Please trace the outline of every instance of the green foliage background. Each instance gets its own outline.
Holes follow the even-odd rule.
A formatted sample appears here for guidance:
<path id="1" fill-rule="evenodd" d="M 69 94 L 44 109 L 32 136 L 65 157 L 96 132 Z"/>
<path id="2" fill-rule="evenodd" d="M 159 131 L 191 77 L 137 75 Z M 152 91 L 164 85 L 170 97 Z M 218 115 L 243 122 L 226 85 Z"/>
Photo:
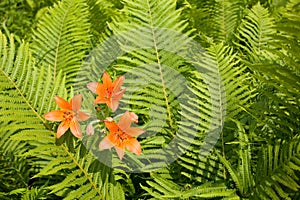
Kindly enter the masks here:
<path id="1" fill-rule="evenodd" d="M 195 199 L 300 199 L 300 33 L 300 0 L 268 0 L 264 1 L 248 0 L 122 0 L 45 0 L 41 1 L 25 0 L 2 0 L 0 4 L 0 137 L 0 199 Z M 113 152 L 111 160 L 116 168 L 110 168 L 98 161 L 80 140 L 73 138 L 69 132 L 60 140 L 55 139 L 55 126 L 44 119 L 43 115 L 56 107 L 53 97 L 58 95 L 68 99 L 78 92 L 75 84 L 98 80 L 103 72 L 103 68 L 118 51 L 126 52 L 112 62 L 107 70 L 115 77 L 122 74 L 138 75 L 142 79 L 126 78 L 125 86 L 127 90 L 121 103 L 126 105 L 140 117 L 139 125 L 147 130 L 147 137 L 139 139 L 146 157 L 135 158 L 126 153 L 125 161 L 134 161 L 137 166 L 126 166 L 119 162 Z M 200 156 L 201 150 L 210 141 L 203 141 L 212 122 L 212 105 L 210 99 L 215 99 L 223 128 L 217 143 L 208 155 Z M 163 50 L 171 47 L 174 52 L 189 51 L 184 49 L 188 39 L 193 37 L 206 51 L 195 55 L 197 63 L 190 63 L 180 57 Z M 179 138 L 179 149 L 184 149 L 181 156 L 169 166 L 164 165 L 165 157 L 155 152 L 174 138 Z M 163 65 L 170 66 L 186 78 L 189 87 L 172 88 L 172 80 L 177 79 L 172 71 L 164 70 Z M 205 75 L 215 88 L 222 88 L 222 92 L 210 96 L 205 81 Z M 119 34 L 118 42 L 106 50 L 103 41 Z M 136 90 L 141 82 L 149 77 L 156 83 Z M 184 102 L 179 102 L 175 95 L 186 91 L 193 95 L 184 96 Z M 151 159 L 157 160 L 156 171 L 148 171 Z M 130 169 L 139 166 L 145 173 L 129 173 Z M 86 69 L 95 70 L 95 77 L 86 77 Z M 96 57 L 89 57 L 89 53 L 97 47 Z M 204 74 L 194 69 L 193 64 L 204 70 Z M 150 63 L 148 70 L 139 67 Z M 176 35 L 164 30 L 171 30 L 182 35 Z M 135 30 L 130 34 L 122 34 L 129 30 Z M 150 48 L 133 49 L 137 46 Z"/>

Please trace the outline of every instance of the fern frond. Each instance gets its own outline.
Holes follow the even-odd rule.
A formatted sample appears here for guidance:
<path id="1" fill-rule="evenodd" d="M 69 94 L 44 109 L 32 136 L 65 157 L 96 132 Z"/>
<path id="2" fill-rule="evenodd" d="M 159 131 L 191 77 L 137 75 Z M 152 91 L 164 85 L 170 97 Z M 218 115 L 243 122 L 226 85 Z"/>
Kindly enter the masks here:
<path id="1" fill-rule="evenodd" d="M 115 69 L 124 73 L 126 78 L 124 85 L 126 89 L 120 108 L 125 110 L 127 106 L 142 117 L 145 122 L 144 128 L 147 132 L 147 136 L 154 136 L 154 138 L 143 140 L 145 157 L 140 159 L 145 171 L 151 169 L 151 160 L 156 160 L 155 169 L 165 166 L 165 158 L 172 159 L 189 147 L 195 137 L 204 138 L 207 129 L 219 131 L 225 115 L 225 103 L 223 83 L 219 75 L 221 71 L 228 86 L 231 101 L 239 94 L 242 105 L 248 100 L 249 92 L 243 94 L 245 87 L 238 88 L 230 85 L 230 81 L 238 77 L 238 73 L 242 73 L 244 67 L 231 69 L 238 61 L 231 51 L 221 45 L 216 47 L 212 56 L 204 53 L 202 48 L 194 44 L 188 36 L 190 32 L 185 30 L 188 24 L 180 20 L 180 10 L 176 10 L 176 5 L 174 1 L 169 0 L 165 2 L 141 1 L 125 1 L 124 13 L 128 13 L 131 15 L 115 19 L 109 26 L 114 34 L 111 38 L 101 44 L 93 53 L 90 58 L 90 64 L 79 73 L 79 82 L 83 89 L 87 82 L 98 79 L 103 70 L 113 71 Z M 230 54 L 235 62 L 231 65 L 232 60 L 222 57 L 222 53 Z M 171 146 L 161 143 L 153 143 L 153 141 L 164 141 Z M 240 108 L 234 107 L 236 114 Z M 163 151 L 154 151 L 163 147 Z M 174 147 L 178 152 L 174 154 Z M 89 70 L 89 75 L 85 72 Z M 236 102 L 231 104 L 236 106 Z"/>
<path id="2" fill-rule="evenodd" d="M 108 22 L 112 22 L 112 18 L 116 18 L 120 14 L 119 10 L 122 6 L 120 0 L 115 0 L 111 1 L 107 0 L 88 0 L 87 3 L 89 5 L 90 13 L 90 20 L 92 28 L 91 33 L 92 33 L 92 37 L 95 45 L 99 43 L 99 39 L 100 40 L 107 37 L 105 37 L 106 32 L 108 29 Z"/>
<path id="3" fill-rule="evenodd" d="M 258 3 L 250 9 L 252 10 L 248 10 L 246 17 L 242 21 L 238 28 L 236 36 L 238 40 L 235 43 L 236 46 L 240 47 L 241 51 L 246 53 L 241 53 L 244 55 L 252 62 L 256 62 L 267 59 L 275 60 L 277 58 L 267 49 L 271 49 L 270 41 L 273 40 L 272 36 L 275 32 L 274 25 L 274 18 L 271 17 L 268 10 Z"/>
<path id="4" fill-rule="evenodd" d="M 35 62 L 31 57 L 28 44 L 22 44 L 16 53 L 12 36 L 10 36 L 9 45 L 6 38 L 6 37 L 0 33 L 1 73 L 1 105 L 2 109 L 0 112 L 0 119 L 4 122 L 17 122 L 15 125 L 10 127 L 10 131 L 25 131 L 29 128 L 43 131 L 43 123 L 46 122 L 42 115 L 48 111 L 54 104 L 53 96 L 57 94 L 61 94 L 65 91 L 63 86 L 64 80 L 59 73 L 58 75 L 56 84 L 51 84 L 51 68 L 46 69 L 42 67 L 38 69 L 34 67 Z"/>
<path id="5" fill-rule="evenodd" d="M 216 42 L 228 42 L 232 39 L 241 18 L 243 8 L 242 6 L 242 2 L 237 1 L 233 2 L 224 0 L 226 1 L 220 1 L 216 3 L 214 11 L 215 12 L 214 16 L 217 17 L 213 20 L 216 22 L 215 24 L 211 23 L 216 26 L 215 27 L 215 32 L 214 38 L 216 38 Z"/>
<path id="6" fill-rule="evenodd" d="M 232 48 L 226 46 L 222 44 L 212 45 L 208 50 L 209 54 L 207 59 L 209 62 L 200 63 L 204 67 L 210 65 L 216 65 L 220 75 L 219 82 L 219 86 L 224 87 L 223 94 L 213 97 L 219 99 L 220 106 L 217 111 L 220 116 L 216 119 L 221 119 L 224 124 L 226 121 L 230 121 L 239 115 L 239 113 L 250 105 L 249 101 L 254 95 L 253 91 L 248 89 L 247 84 L 248 75 L 245 71 L 247 70 L 240 61 L 236 54 L 233 53 Z M 182 174 L 192 180 L 203 183 L 203 181 L 216 180 L 224 179 L 224 175 L 222 171 L 222 165 L 219 159 L 214 156 L 209 154 L 211 148 L 216 145 L 224 150 L 225 143 L 220 147 L 217 142 L 220 137 L 224 138 L 225 131 L 215 126 L 215 130 L 211 129 L 206 134 L 194 132 L 193 134 L 197 136 L 192 144 L 188 149 L 188 152 L 179 158 L 180 160 L 179 164 L 184 168 Z M 198 119 L 206 119 L 211 117 L 210 115 L 206 116 L 201 116 L 205 113 L 201 107 L 197 108 L 194 110 L 200 109 L 202 112 L 195 114 L 196 118 L 188 118 L 190 123 L 186 124 L 187 125 L 182 124 L 190 133 L 193 129 L 188 127 L 195 123 L 196 125 Z M 207 98 L 205 99 L 202 92 L 193 89 L 194 94 L 198 96 L 199 99 L 210 100 Z M 188 108 L 192 108 L 195 106 L 192 101 Z M 217 78 L 210 74 L 208 75 L 217 80 Z M 205 101 L 201 100 L 201 105 L 203 105 Z M 206 123 L 200 123 L 202 127 Z M 190 175 L 192 174 L 197 174 L 197 176 Z M 199 85 L 199 82 L 194 82 L 198 85 Z M 232 134 L 232 130 L 230 130 L 230 134 Z"/>
<path id="7" fill-rule="evenodd" d="M 225 88 L 226 96 L 226 116 L 229 120 L 229 118 L 233 118 L 239 113 L 246 108 L 250 106 L 248 101 L 255 96 L 255 93 L 249 89 L 249 73 L 246 72 L 246 66 L 243 65 L 240 60 L 234 52 L 233 54 L 233 49 L 222 44 L 217 45 L 212 45 L 208 50 L 212 58 L 215 62 L 220 72 L 221 78 Z"/>
<path id="8" fill-rule="evenodd" d="M 48 111 L 50 107 L 54 105 L 53 99 L 54 95 L 59 94 L 63 96 L 64 90 L 64 79 L 59 75 L 58 75 L 56 84 L 51 84 L 51 74 L 50 67 L 46 70 L 43 66 L 39 69 L 35 68 L 35 63 L 30 53 L 28 44 L 22 43 L 17 51 L 15 48 L 14 41 L 14 37 L 11 35 L 8 42 L 6 37 L 0 32 L 0 77 L 1 75 L 0 92 L 1 100 L 0 105 L 1 109 L 0 114 L 0 120 L 2 125 L 0 134 L 1 140 L 1 147 L 4 151 L 4 155 L 9 155 L 9 151 L 16 158 L 20 158 L 20 165 L 23 163 L 21 155 L 26 151 L 31 148 L 25 141 L 30 137 L 32 137 L 31 133 L 36 133 L 35 137 L 36 141 L 29 144 L 34 145 L 38 145 L 50 140 L 52 143 L 54 140 L 54 135 L 48 130 L 46 130 L 44 125 L 46 122 L 42 115 Z M 17 134 L 21 135 L 23 142 L 11 140 Z M 29 169 L 28 173 L 33 173 L 33 171 Z M 28 161 L 33 161 L 33 159 L 28 159 Z M 34 165 L 32 162 L 30 165 Z"/>
<path id="9" fill-rule="evenodd" d="M 90 173 L 92 162 L 95 162 L 95 158 L 91 156 L 82 157 L 80 147 L 75 155 L 72 151 L 74 147 L 70 149 L 63 144 L 56 146 L 54 133 L 44 128 L 53 129 L 46 122 L 42 115 L 50 110 L 54 109 L 54 95 L 65 97 L 64 80 L 59 74 L 54 85 L 53 83 L 51 67 L 49 67 L 46 75 L 44 68 L 36 69 L 27 44 L 22 44 L 16 55 L 13 41 L 13 37 L 10 38 L 9 47 L 7 47 L 7 41 L 5 36 L 1 35 L 0 46 L 1 52 L 1 80 L 1 102 L 0 121 L 9 125 L 9 129 L 3 127 L 0 135 L 4 135 L 8 132 L 12 133 L 10 139 L 18 141 L 26 141 L 33 146 L 24 150 L 29 151 L 22 155 L 31 158 L 38 158 L 38 160 L 32 161 L 32 165 L 36 166 L 39 170 L 35 177 L 57 176 L 65 179 L 60 183 L 50 182 L 47 188 L 52 190 L 57 195 L 65 195 L 67 199 L 72 199 L 75 197 L 85 197 L 86 199 L 103 198 L 103 194 L 113 199 L 117 195 L 118 199 L 122 199 L 124 195 L 119 184 L 114 183 L 113 178 L 106 178 L 111 173 L 103 173 L 104 179 L 99 178 L 102 168 Z M 77 179 L 81 179 L 80 185 L 77 184 Z M 76 192 L 70 192 L 76 187 Z M 96 182 L 104 183 L 99 185 Z M 70 181 L 75 184 L 70 184 Z M 69 193 L 65 194 L 66 190 Z M 104 165 L 99 164 L 100 167 Z M 44 87 L 42 91 L 41 87 Z M 64 189 L 60 191 L 60 188 Z"/>
<path id="10" fill-rule="evenodd" d="M 258 101 L 255 105 L 253 114 L 260 119 L 256 126 L 259 136 L 270 138 L 289 140 L 299 132 L 299 126 L 300 120 L 299 109 L 300 103 L 299 98 L 300 78 L 299 74 L 300 70 L 299 58 L 300 46 L 298 42 L 300 36 L 297 30 L 300 30 L 300 25 L 297 19 L 297 6 L 293 7 L 293 3 L 289 3 L 283 11 L 282 9 L 282 18 L 276 25 L 278 32 L 275 37 L 277 39 L 271 43 L 276 47 L 276 51 L 271 52 L 279 58 L 274 61 L 272 60 L 266 60 L 265 62 L 251 65 L 250 68 L 261 73 L 256 75 L 256 78 L 264 84 L 257 89 L 260 93 Z M 257 110 L 261 110 L 263 112 L 257 112 Z M 294 8 L 293 11 L 290 6 Z"/>
<path id="11" fill-rule="evenodd" d="M 49 8 L 46 14 L 41 17 L 37 25 L 37 29 L 33 33 L 33 42 L 31 46 L 32 51 L 38 62 L 38 66 L 44 65 L 45 66 L 50 66 L 53 72 L 52 79 L 56 80 L 59 71 L 61 71 L 67 76 L 66 81 L 67 88 L 70 88 L 71 84 L 76 76 L 89 47 L 90 37 L 89 29 L 90 29 L 88 6 L 84 0 L 65 0 L 57 4 L 55 4 L 53 8 Z"/>
<path id="12" fill-rule="evenodd" d="M 239 162 L 236 168 L 227 160 L 217 152 L 216 152 L 220 160 L 229 172 L 230 178 L 236 185 L 241 195 L 245 197 L 249 197 L 255 199 L 280 199 L 284 198 L 288 199 L 298 191 L 300 186 L 299 185 L 299 154 L 300 149 L 299 140 L 300 142 L 298 135 L 292 140 L 288 142 L 284 141 L 278 143 L 274 145 L 264 145 L 260 148 L 259 157 L 256 168 L 250 167 L 255 162 L 251 159 L 250 148 L 247 137 L 241 126 L 237 123 L 239 127 L 239 142 L 240 147 L 239 156 Z M 253 169 L 255 169 L 255 175 L 254 173 Z"/>
<path id="13" fill-rule="evenodd" d="M 279 141 L 274 145 L 268 145 L 262 148 L 259 162 L 257 164 L 257 168 L 255 178 L 256 185 L 255 185 L 252 196 L 254 198 L 263 199 L 261 198 L 282 199 L 282 198 L 291 199 L 289 196 L 298 191 L 300 187 L 299 183 L 300 159 L 300 144 L 299 135 L 288 142 L 284 141 Z"/>
<path id="14" fill-rule="evenodd" d="M 87 150 L 82 150 L 82 148 L 86 148 L 81 144 L 76 149 L 77 153 L 70 152 L 70 150 L 63 146 L 57 146 L 59 147 L 52 146 L 50 149 L 52 152 L 52 158 L 49 163 L 37 176 L 53 175 L 59 173 L 66 175 L 63 181 L 55 184 L 48 187 L 51 191 L 51 193 L 55 193 L 56 195 L 65 197 L 64 199 L 84 198 L 85 199 L 124 199 L 124 194 L 120 185 L 113 180 L 112 170 L 98 161 L 91 154 L 87 153 L 79 153 Z M 49 148 L 39 149 L 41 158 L 45 155 L 49 154 Z M 33 153 L 35 152 L 29 152 L 27 156 Z"/>
<path id="15" fill-rule="evenodd" d="M 83 70 L 79 74 L 84 80 L 76 81 L 82 83 L 83 89 L 88 81 L 97 80 L 104 69 L 109 66 L 113 62 L 117 63 L 114 68 L 124 73 L 126 78 L 125 82 L 126 92 L 120 106 L 121 109 L 125 110 L 127 106 L 142 117 L 146 123 L 143 128 L 147 130 L 147 135 L 153 135 L 158 133 L 158 137 L 163 136 L 168 143 L 175 137 L 179 129 L 178 124 L 180 117 L 180 102 L 184 102 L 187 100 L 184 93 L 189 91 L 187 86 L 189 83 L 185 80 L 188 76 L 188 67 L 179 68 L 186 62 L 180 57 L 185 55 L 179 52 L 188 47 L 187 44 L 190 40 L 186 35 L 182 33 L 187 24 L 179 19 L 180 11 L 175 9 L 176 5 L 174 1 L 169 0 L 165 2 L 143 1 L 136 2 L 132 1 L 125 1 L 124 13 L 129 13 L 131 16 L 126 16 L 116 19 L 109 25 L 114 35 L 108 40 L 103 42 L 96 51 L 92 54 L 90 59 L 92 64 Z M 153 145 L 149 145 L 149 149 L 160 147 Z M 152 157 L 159 157 L 157 153 L 152 153 Z M 87 69 L 91 72 L 89 76 L 86 74 Z M 108 68 L 107 71 L 113 71 L 113 68 Z M 151 166 L 144 163 L 145 168 Z M 164 163 L 164 158 L 160 158 L 161 162 Z M 161 152 L 166 155 L 170 155 L 167 152 Z M 174 44 L 174 40 L 179 42 Z M 150 158 L 146 157 L 144 159 L 148 160 Z M 146 148 L 144 153 L 148 152 Z M 166 150 L 171 153 L 170 149 Z M 177 82 L 174 83 L 175 78 Z"/>
<path id="16" fill-rule="evenodd" d="M 9 127 L 16 123 L 14 121 L 9 123 L 1 123 L 0 130 L 0 177 L 1 181 L 0 186 L 1 190 L 0 197 L 2 199 L 9 199 L 8 194 L 11 191 L 18 188 L 27 187 L 29 180 L 30 175 L 33 171 L 30 165 L 30 159 L 26 159 L 20 156 L 26 149 L 26 143 L 22 143 L 19 141 L 14 141 L 10 139 L 10 136 L 14 134 L 14 131 L 9 131 Z"/>
<path id="17" fill-rule="evenodd" d="M 249 194 L 252 190 L 254 183 L 253 177 L 252 172 L 253 174 L 253 168 L 250 166 L 252 165 L 251 148 L 248 137 L 243 126 L 240 122 L 236 120 L 231 120 L 236 124 L 237 128 L 237 141 L 233 143 L 229 144 L 231 145 L 238 144 L 238 148 L 237 152 L 238 158 L 237 163 L 233 162 L 232 163 L 230 162 L 232 159 L 227 160 L 223 155 L 221 156 L 216 150 L 215 152 L 222 163 L 227 170 L 230 176 L 230 178 L 235 184 L 241 195 L 245 197 L 249 196 Z M 233 149 L 231 146 L 231 150 Z"/>
<path id="18" fill-rule="evenodd" d="M 226 184 L 218 183 L 207 183 L 196 187 L 185 189 L 186 188 L 180 186 L 176 183 L 175 183 L 156 174 L 150 174 L 154 181 L 146 181 L 146 183 L 151 187 L 141 186 L 141 187 L 148 192 L 148 194 L 156 199 L 194 199 L 205 198 L 207 199 L 212 198 L 233 196 L 235 192 L 234 190 L 227 189 L 225 185 Z"/>

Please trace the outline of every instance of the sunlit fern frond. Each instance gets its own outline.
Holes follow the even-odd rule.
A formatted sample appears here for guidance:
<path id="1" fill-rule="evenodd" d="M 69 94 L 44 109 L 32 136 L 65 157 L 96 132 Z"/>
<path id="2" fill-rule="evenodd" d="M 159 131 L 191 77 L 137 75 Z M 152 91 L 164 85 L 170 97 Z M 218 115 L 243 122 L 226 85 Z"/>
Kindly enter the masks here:
<path id="1" fill-rule="evenodd" d="M 250 75 L 247 71 L 247 67 L 243 65 L 239 57 L 234 53 L 233 49 L 223 44 L 216 45 L 212 45 L 208 50 L 212 60 L 215 62 L 218 67 L 225 90 L 226 94 L 226 118 L 233 118 L 239 114 L 243 110 L 250 106 L 249 101 L 251 99 L 255 96 L 254 90 L 249 87 L 249 83 L 251 79 Z"/>
<path id="2" fill-rule="evenodd" d="M 0 61 L 1 65 L 0 72 L 1 79 L 0 90 L 1 100 L 0 105 L 1 109 L 0 113 L 1 129 L 1 151 L 3 151 L 3 156 L 11 157 L 18 161 L 15 166 L 17 171 L 23 169 L 29 168 L 28 172 L 23 174 L 29 176 L 23 180 L 23 184 L 29 184 L 28 179 L 36 170 L 30 167 L 34 165 L 38 171 L 39 166 L 32 164 L 33 158 L 26 159 L 21 155 L 33 146 L 39 145 L 49 141 L 54 141 L 54 136 L 49 130 L 45 129 L 43 114 L 51 108 L 54 104 L 54 95 L 59 94 L 63 95 L 65 91 L 64 86 L 64 79 L 58 74 L 56 84 L 51 84 L 51 70 L 43 67 L 39 69 L 35 68 L 35 62 L 30 53 L 28 44 L 22 43 L 18 49 L 15 48 L 14 42 L 14 38 L 11 34 L 9 40 L 0 32 Z M 12 139 L 17 134 L 21 135 L 22 141 L 16 141 Z M 36 141 L 28 143 L 23 142 L 34 138 Z M 26 165 L 26 160 L 31 163 Z M 20 177 L 17 182 L 22 182 Z M 36 133 L 33 137 L 32 133 Z M 18 169 L 22 164 L 22 168 Z"/>
<path id="3" fill-rule="evenodd" d="M 43 145 L 28 152 L 23 156 L 35 156 L 43 160 L 48 160 L 47 164 L 39 173 L 34 176 L 35 178 L 42 177 L 56 176 L 63 179 L 59 182 L 53 183 L 46 188 L 54 194 L 58 196 L 64 197 L 64 199 L 73 199 L 77 198 L 86 199 L 124 199 L 124 193 L 121 185 L 114 180 L 114 175 L 113 170 L 97 160 L 93 155 L 88 152 L 83 144 L 75 141 L 71 138 L 68 139 L 69 144 L 67 145 L 62 144 L 58 146 L 53 144 Z"/>
<path id="4" fill-rule="evenodd" d="M 222 44 L 212 45 L 208 50 L 209 54 L 207 55 L 212 65 L 217 65 L 221 76 L 219 85 L 224 87 L 224 93 L 219 96 L 223 98 L 219 100 L 223 107 L 218 113 L 223 121 L 223 125 L 237 117 L 241 112 L 250 106 L 250 99 L 252 99 L 255 93 L 247 86 L 248 73 L 246 73 L 246 68 L 239 60 L 236 54 L 234 54 L 231 48 Z M 179 158 L 179 163 L 184 169 L 182 174 L 192 181 L 200 182 L 212 180 L 220 180 L 224 178 L 223 169 L 221 162 L 215 155 L 209 153 L 212 148 L 216 145 L 224 152 L 225 150 L 224 137 L 228 137 L 226 134 L 232 135 L 233 128 L 229 131 L 222 129 L 223 127 L 215 128 L 214 130 L 210 130 L 207 134 L 199 133 L 195 133 L 199 138 L 195 139 L 195 141 L 188 149 L 187 153 Z M 191 124 L 197 123 L 197 118 L 189 119 Z M 198 113 L 199 119 L 203 113 Z M 202 65 L 207 65 L 208 63 L 203 62 Z M 192 176 L 195 172 L 198 176 Z M 193 90 L 197 94 L 197 90 Z M 198 98 L 202 98 L 200 95 Z"/>
<path id="5" fill-rule="evenodd" d="M 125 1 L 123 12 L 128 14 L 116 19 L 109 25 L 113 34 L 96 49 L 89 59 L 92 64 L 79 73 L 80 82 L 84 88 L 87 82 L 99 79 L 104 70 L 108 71 L 112 74 L 125 74 L 125 80 L 124 86 L 126 90 L 120 106 L 120 110 L 131 110 L 140 115 L 142 121 L 146 122 L 143 127 L 148 132 L 143 136 L 148 138 L 143 141 L 145 157 L 140 158 L 144 166 L 144 170 L 150 169 L 152 165 L 144 164 L 157 159 L 162 161 L 156 163 L 156 167 L 165 166 L 164 157 L 172 154 L 172 158 L 178 156 L 166 144 L 173 142 L 175 148 L 180 152 L 176 143 L 183 140 L 175 136 L 179 133 L 191 138 L 185 142 L 190 142 L 200 128 L 204 130 L 209 127 L 209 123 L 204 122 L 202 127 L 198 126 L 201 120 L 195 114 L 200 107 L 195 107 L 195 112 L 189 112 L 193 109 L 190 105 L 199 103 L 196 96 L 190 89 L 199 87 L 201 91 L 207 93 L 207 89 L 201 76 L 201 72 L 205 73 L 216 68 L 214 64 L 208 67 L 199 66 L 196 62 L 203 54 L 203 50 L 199 44 L 193 43 L 192 39 L 188 37 L 190 31 L 185 30 L 188 24 L 180 19 L 180 10 L 176 10 L 176 2 L 169 0 L 165 2 L 145 1 Z M 207 102 L 202 104 L 204 112 L 211 113 L 210 94 L 200 94 Z M 189 118 L 195 116 L 196 123 L 195 127 L 187 127 Z M 199 79 L 202 86 L 193 84 L 192 81 L 193 77 Z M 158 153 L 152 150 L 167 147 L 167 149 L 163 150 Z M 211 87 L 210 90 L 218 90 L 220 87 Z M 194 129 L 193 132 L 185 133 L 188 129 Z M 218 80 L 212 79 L 206 82 L 212 81 L 215 82 Z M 146 154 L 152 154 L 148 158 Z M 218 76 L 218 72 L 213 76 Z M 216 107 L 220 104 L 215 103 Z M 213 95 L 219 95 L 217 92 Z M 208 121 L 211 119 L 202 119 Z M 213 101 L 219 97 L 215 97 Z M 187 145 L 183 145 L 185 149 Z"/>
<path id="6" fill-rule="evenodd" d="M 84 0 L 65 0 L 53 6 L 53 8 L 49 8 L 47 12 L 40 18 L 36 29 L 33 33 L 33 41 L 31 47 L 33 54 L 37 61 L 39 66 L 50 66 L 53 72 L 52 79 L 56 79 L 59 71 L 62 71 L 65 76 L 66 74 L 66 84 L 67 88 L 70 88 L 74 78 L 84 59 L 90 46 L 90 35 L 89 31 L 90 27 L 89 18 L 89 8 Z"/>
<path id="7" fill-rule="evenodd" d="M 223 1 L 218 1 L 215 6 L 215 9 L 213 10 L 215 18 L 214 21 L 217 22 L 213 24 L 215 29 L 213 37 L 215 38 L 216 42 L 229 42 L 231 41 L 238 26 L 242 17 L 244 6 L 242 1 L 230 1 L 227 0 Z"/>
<path id="8" fill-rule="evenodd" d="M 238 28 L 236 33 L 237 41 L 235 41 L 235 45 L 239 47 L 242 52 L 240 53 L 243 55 L 243 59 L 247 60 L 247 62 L 258 62 L 265 59 L 273 59 L 277 58 L 268 50 L 272 48 L 269 42 L 275 39 L 271 36 L 275 33 L 274 24 L 274 19 L 270 15 L 269 11 L 265 8 L 259 3 L 255 4 L 250 10 L 248 9 L 245 17 L 240 24 Z"/>
<path id="9" fill-rule="evenodd" d="M 7 39 L 2 33 L 0 42 L 1 52 L 1 107 L 0 120 L 7 123 L 11 121 L 13 125 L 9 127 L 11 132 L 16 131 L 29 132 L 29 129 L 36 129 L 45 132 L 43 123 L 46 122 L 42 115 L 55 105 L 53 97 L 57 94 L 63 95 L 65 91 L 64 84 L 64 80 L 60 72 L 57 76 L 57 81 L 53 84 L 51 75 L 53 75 L 50 67 L 46 68 L 42 67 L 38 69 L 34 66 L 35 62 L 30 53 L 28 44 L 24 43 L 16 50 L 14 44 L 13 36 L 10 36 L 9 41 Z"/>
<path id="10" fill-rule="evenodd" d="M 88 81 L 99 80 L 103 71 L 125 75 L 125 85 L 126 91 L 119 109 L 124 110 L 130 109 L 135 112 L 146 122 L 143 127 L 147 132 L 141 140 L 145 157 L 141 156 L 135 166 L 143 170 L 164 167 L 166 163 L 164 158 L 168 155 L 171 160 L 180 154 L 192 144 L 195 138 L 198 147 L 202 144 L 206 134 L 216 135 L 211 145 L 209 139 L 203 142 L 209 145 L 205 151 L 211 148 L 219 138 L 222 124 L 225 118 L 225 108 L 228 107 L 228 118 L 236 115 L 245 107 L 252 94 L 243 83 L 247 81 L 247 74 L 244 67 L 231 49 L 222 44 L 214 45 L 206 51 L 197 43 L 193 43 L 192 39 L 188 37 L 189 31 L 185 29 L 188 25 L 180 19 L 180 10 L 175 10 L 175 1 L 169 1 L 162 3 L 151 1 L 125 1 L 124 13 L 130 13 L 126 16 L 116 19 L 109 26 L 114 34 L 101 44 L 89 58 L 91 64 L 79 73 L 80 82 L 84 88 Z M 193 168 L 194 158 L 190 159 L 191 164 L 189 168 Z M 150 163 L 154 160 L 158 161 L 153 166 L 145 163 Z M 173 147 L 179 151 L 175 154 Z M 127 156 L 123 159 L 133 159 Z M 195 154 L 200 153 L 198 148 Z M 218 170 L 216 165 L 214 170 Z"/>
<path id="11" fill-rule="evenodd" d="M 85 199 L 104 199 L 104 196 L 113 199 L 124 199 L 124 194 L 120 185 L 114 182 L 114 176 L 108 172 L 102 172 L 106 167 L 92 156 L 88 156 L 82 144 L 75 146 L 75 143 L 71 137 L 63 137 L 68 140 L 67 144 L 56 144 L 55 135 L 52 131 L 52 125 L 44 119 L 43 114 L 56 108 L 54 97 L 56 95 L 66 98 L 67 97 L 64 85 L 64 80 L 59 72 L 55 82 L 53 82 L 53 73 L 50 66 L 46 72 L 43 67 L 38 69 L 34 66 L 35 62 L 31 55 L 27 44 L 22 44 L 16 53 L 12 36 L 8 43 L 6 37 L 1 34 L 0 47 L 1 51 L 1 102 L 0 121 L 8 126 L 1 128 L 1 138 L 6 139 L 2 141 L 8 149 L 13 149 L 15 145 L 21 144 L 26 142 L 30 145 L 21 152 L 19 156 L 30 159 L 30 165 L 35 167 L 37 171 L 32 174 L 37 185 L 39 179 L 48 179 L 48 185 L 45 189 L 50 190 L 57 196 L 62 195 L 67 199 L 72 199 L 82 197 Z M 10 134 L 10 138 L 4 137 L 6 134 Z M 51 178 L 56 176 L 56 181 Z M 18 142 L 10 142 L 11 139 Z M 103 174 L 103 179 L 99 178 Z M 58 180 L 63 182 L 57 183 Z"/>

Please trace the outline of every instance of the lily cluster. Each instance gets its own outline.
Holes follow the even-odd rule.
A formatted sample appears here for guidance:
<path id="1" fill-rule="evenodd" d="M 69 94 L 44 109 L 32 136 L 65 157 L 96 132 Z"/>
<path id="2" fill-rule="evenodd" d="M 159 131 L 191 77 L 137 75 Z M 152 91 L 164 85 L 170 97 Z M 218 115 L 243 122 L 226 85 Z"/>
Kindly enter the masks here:
<path id="1" fill-rule="evenodd" d="M 138 123 L 138 116 L 132 112 L 126 111 L 120 118 L 117 123 L 112 120 L 114 118 L 108 117 L 104 120 L 95 120 L 87 126 L 87 135 L 93 135 L 94 133 L 93 123 L 104 122 L 105 127 L 107 128 L 109 132 L 99 144 L 99 150 L 109 149 L 113 147 L 115 148 L 119 158 L 121 161 L 125 153 L 125 149 L 137 155 L 140 155 L 142 151 L 140 144 L 136 138 L 137 137 L 145 132 L 143 129 L 131 126 L 133 122 Z M 79 121 L 85 121 L 90 118 L 90 114 L 80 111 L 82 100 L 82 94 L 77 94 L 68 102 L 62 98 L 57 96 L 54 97 L 57 104 L 60 110 L 54 110 L 45 114 L 44 117 L 48 120 L 56 122 L 61 122 L 57 129 L 57 133 L 56 137 L 59 138 L 69 129 L 74 136 L 78 138 L 82 137 Z M 125 78 L 124 76 L 120 76 L 113 82 L 111 78 L 107 72 L 104 72 L 102 79 L 102 83 L 96 82 L 87 83 L 87 88 L 97 95 L 94 101 L 94 104 L 106 104 L 108 108 L 112 110 L 112 112 L 116 111 L 119 105 L 119 101 L 122 97 L 126 89 L 121 90 L 121 86 L 123 85 Z"/>

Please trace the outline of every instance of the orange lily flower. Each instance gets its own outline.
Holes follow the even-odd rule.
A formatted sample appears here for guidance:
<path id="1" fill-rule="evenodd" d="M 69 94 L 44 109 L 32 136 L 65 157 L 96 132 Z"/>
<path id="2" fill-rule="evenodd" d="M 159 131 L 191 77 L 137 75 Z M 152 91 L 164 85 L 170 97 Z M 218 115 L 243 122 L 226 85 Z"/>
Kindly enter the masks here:
<path id="1" fill-rule="evenodd" d="M 117 109 L 119 105 L 119 101 L 122 97 L 125 91 L 125 89 L 121 90 L 120 89 L 123 84 L 125 78 L 124 76 L 118 77 L 113 83 L 111 78 L 107 72 L 104 72 L 103 77 L 103 84 L 96 82 L 92 82 L 87 84 L 88 89 L 89 89 L 94 93 L 98 95 L 94 101 L 94 104 L 102 103 L 106 103 L 108 107 L 112 109 L 112 111 L 118 110 Z"/>
<path id="2" fill-rule="evenodd" d="M 135 127 L 131 127 L 132 119 L 131 115 L 127 110 L 121 117 L 118 123 L 108 120 L 104 120 L 105 124 L 105 125 L 108 129 L 110 133 L 100 142 L 99 147 L 100 150 L 109 149 L 113 147 L 115 148 L 117 153 L 120 160 L 122 160 L 123 157 L 126 149 L 133 153 L 137 154 L 135 155 L 140 155 L 142 151 L 140 144 L 136 138 L 134 138 L 146 132 L 143 129 Z"/>
<path id="3" fill-rule="evenodd" d="M 131 121 L 135 122 L 133 123 L 138 123 L 138 116 L 133 112 L 129 112 L 130 117 Z"/>
<path id="4" fill-rule="evenodd" d="M 60 138 L 70 127 L 70 129 L 72 133 L 75 137 L 80 138 L 82 137 L 82 132 L 81 134 L 80 126 L 78 121 L 83 121 L 87 120 L 90 116 L 89 114 L 79 111 L 81 106 L 82 100 L 82 96 L 83 95 L 80 94 L 76 95 L 71 99 L 70 103 L 58 96 L 54 97 L 56 102 L 61 109 L 62 110 L 56 110 L 49 112 L 43 116 L 48 120 L 57 122 L 62 121 L 62 122 L 58 127 L 57 132 L 57 136 L 55 137 Z"/>

